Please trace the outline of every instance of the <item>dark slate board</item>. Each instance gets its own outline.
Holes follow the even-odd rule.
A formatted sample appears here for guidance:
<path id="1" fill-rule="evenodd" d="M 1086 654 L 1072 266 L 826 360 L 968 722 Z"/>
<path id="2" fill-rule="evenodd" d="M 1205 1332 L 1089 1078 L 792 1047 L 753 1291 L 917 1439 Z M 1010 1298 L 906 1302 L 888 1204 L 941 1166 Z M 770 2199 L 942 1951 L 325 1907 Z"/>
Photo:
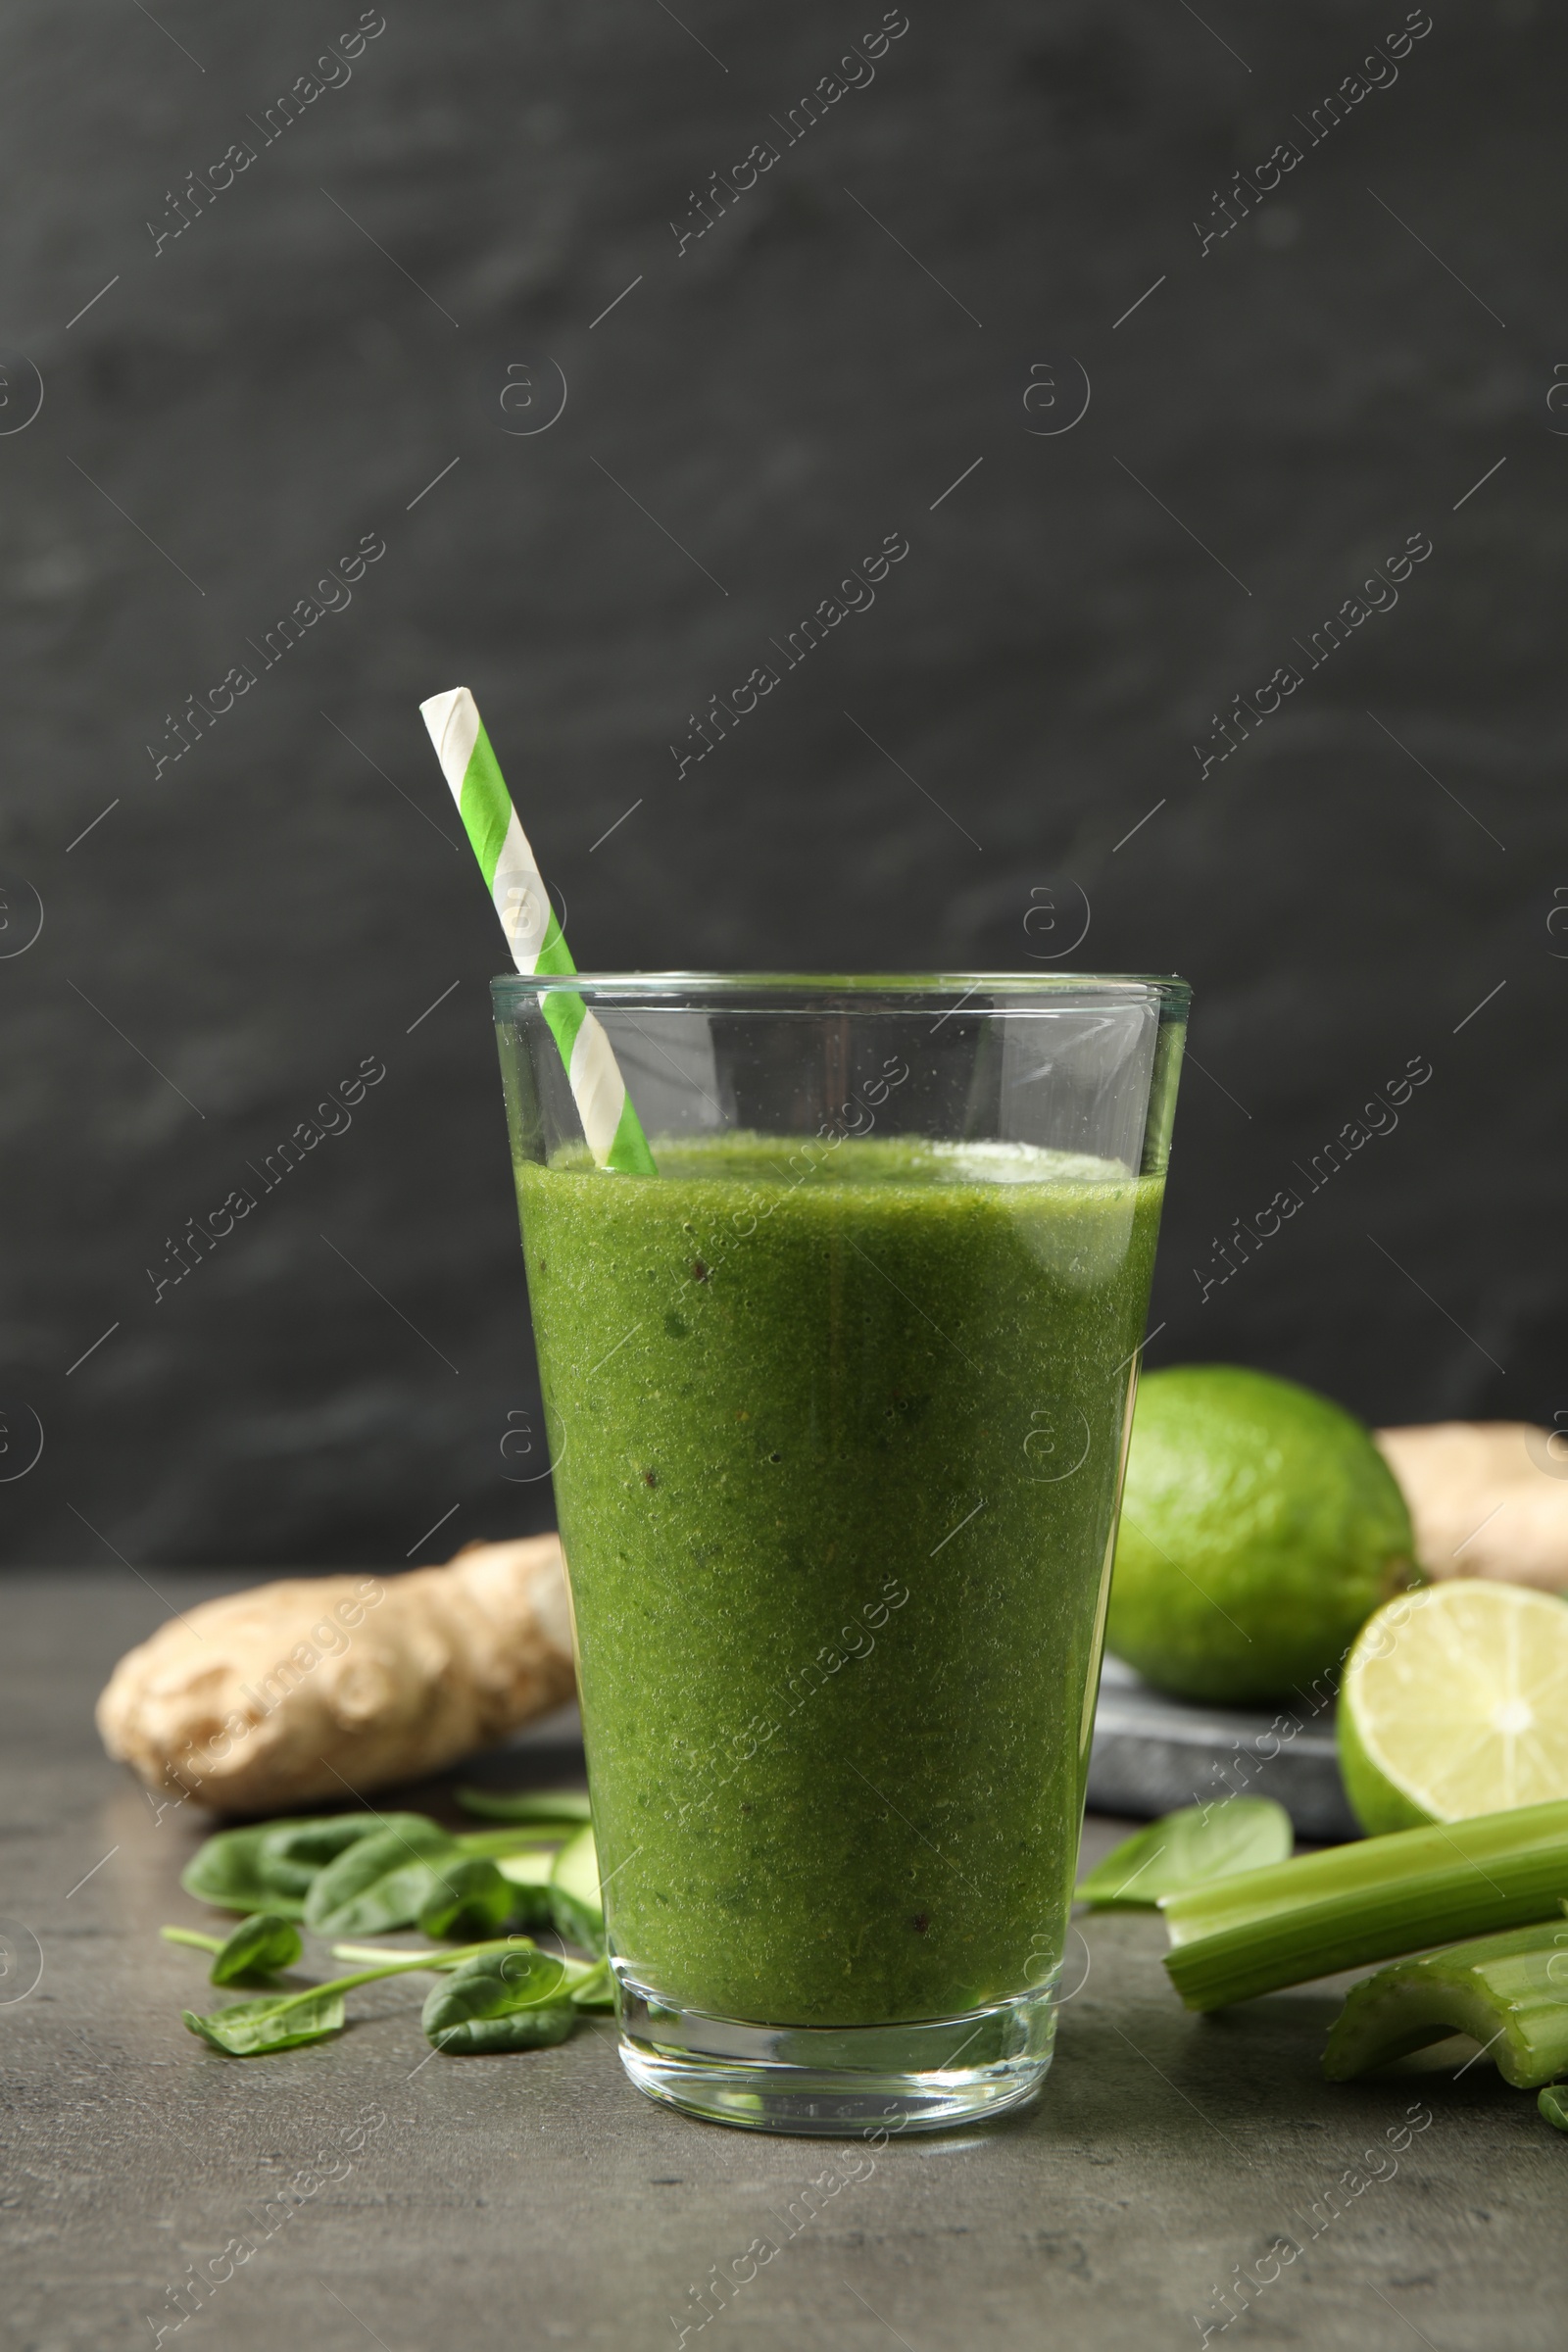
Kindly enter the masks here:
<path id="1" fill-rule="evenodd" d="M 1105 1657 L 1089 1772 L 1088 1806 L 1093 1810 L 1146 1817 L 1238 1793 L 1268 1795 L 1285 1806 L 1300 1836 L 1329 1842 L 1360 1836 L 1344 1791 L 1337 1757 L 1333 1709 L 1244 1711 L 1188 1702 L 1154 1690 L 1116 1658 Z"/>

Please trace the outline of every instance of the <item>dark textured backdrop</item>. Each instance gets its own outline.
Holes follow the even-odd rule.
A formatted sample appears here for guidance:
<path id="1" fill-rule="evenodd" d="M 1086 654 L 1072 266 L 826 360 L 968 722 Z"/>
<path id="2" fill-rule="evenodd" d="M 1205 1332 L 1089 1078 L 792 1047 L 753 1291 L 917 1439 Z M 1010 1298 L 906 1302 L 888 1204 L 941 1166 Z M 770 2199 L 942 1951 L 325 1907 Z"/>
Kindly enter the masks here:
<path id="1" fill-rule="evenodd" d="M 0 31 L 6 202 L 0 478 L 6 665 L 3 943 L 4 1554 L 41 1561 L 395 1562 L 545 1521 L 549 1487 L 508 1486 L 500 1438 L 536 1396 L 485 992 L 499 943 L 416 710 L 438 687 L 474 687 L 585 965 L 1072 965 L 1183 971 L 1198 989 L 1150 1357 L 1233 1356 L 1321 1384 L 1374 1419 L 1567 1407 L 1561 1195 L 1568 902 L 1559 775 L 1568 420 L 1548 401 L 1567 344 L 1562 119 L 1568 28 L 1529 1 L 1432 7 L 1432 27 L 1331 123 L 1323 105 L 1405 8 L 1169 0 L 908 0 L 908 29 L 790 145 L 791 110 L 883 16 L 879 6 L 640 0 L 384 0 L 384 25 L 343 69 L 315 67 L 359 9 L 16 0 Z M 895 530 L 910 555 L 736 736 L 677 776 L 698 711 Z M 173 1243 L 368 1057 L 386 1073 L 312 1156 L 177 1287 Z M 1432 1077 L 1315 1195 L 1294 1174 L 1415 1055 Z M 1433 551 L 1315 671 L 1297 648 L 1415 532 Z M 366 538 L 386 550 L 270 668 L 267 632 Z M 1295 660 L 1304 683 L 1222 762 L 1216 718 Z M 1216 1244 L 1292 1183 L 1304 1208 L 1226 1283 Z M 247 662 L 258 681 L 176 759 L 178 713 Z M 1285 141 L 1300 155 L 1268 194 L 1224 191 Z M 337 81 L 270 132 L 268 109 L 303 75 Z M 770 137 L 780 161 L 743 191 L 747 154 Z"/>

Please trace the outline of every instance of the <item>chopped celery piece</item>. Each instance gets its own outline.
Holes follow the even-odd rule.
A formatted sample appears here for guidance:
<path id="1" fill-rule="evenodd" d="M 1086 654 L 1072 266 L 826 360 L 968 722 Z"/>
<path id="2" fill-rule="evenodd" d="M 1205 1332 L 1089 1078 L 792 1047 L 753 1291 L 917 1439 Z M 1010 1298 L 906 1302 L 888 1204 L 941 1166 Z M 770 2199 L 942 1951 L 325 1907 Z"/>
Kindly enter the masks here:
<path id="1" fill-rule="evenodd" d="M 1348 2081 L 1459 2032 L 1479 2041 L 1506 2082 L 1520 2088 L 1538 2087 L 1568 2072 L 1568 1925 L 1558 1920 L 1465 1941 L 1418 1957 L 1398 1961 L 1352 1987 L 1329 2036 L 1322 2067 L 1330 2080 Z"/>
<path id="2" fill-rule="evenodd" d="M 1293 1828 L 1285 1808 L 1268 1798 L 1238 1796 L 1213 1805 L 1186 1807 L 1161 1818 L 1119 1844 L 1078 1885 L 1076 1896 L 1099 1907 L 1154 1907 L 1160 1897 L 1226 1876 L 1285 1861 L 1293 1849 Z"/>
<path id="3" fill-rule="evenodd" d="M 1554 1918 L 1568 1887 L 1568 1800 L 1399 1832 L 1242 1874 L 1163 1898 L 1160 1905 L 1172 1941 L 1164 1964 L 1184 2001 L 1191 2009 L 1209 2010 L 1280 1987 L 1464 1937 Z"/>

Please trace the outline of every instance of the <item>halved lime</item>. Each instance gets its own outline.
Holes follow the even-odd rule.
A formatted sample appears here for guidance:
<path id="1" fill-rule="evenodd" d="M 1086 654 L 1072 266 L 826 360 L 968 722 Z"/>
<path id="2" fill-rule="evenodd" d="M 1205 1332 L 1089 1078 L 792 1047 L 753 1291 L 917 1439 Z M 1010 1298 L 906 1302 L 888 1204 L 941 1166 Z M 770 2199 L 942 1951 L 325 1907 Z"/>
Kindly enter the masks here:
<path id="1" fill-rule="evenodd" d="M 1347 1793 L 1363 1830 L 1372 1835 L 1568 1798 L 1568 1606 L 1552 1595 L 1493 1581 L 1452 1580 L 1399 1597 L 1379 1610 L 1363 1627 L 1347 1665 L 1339 1704 L 1339 1748 Z"/>

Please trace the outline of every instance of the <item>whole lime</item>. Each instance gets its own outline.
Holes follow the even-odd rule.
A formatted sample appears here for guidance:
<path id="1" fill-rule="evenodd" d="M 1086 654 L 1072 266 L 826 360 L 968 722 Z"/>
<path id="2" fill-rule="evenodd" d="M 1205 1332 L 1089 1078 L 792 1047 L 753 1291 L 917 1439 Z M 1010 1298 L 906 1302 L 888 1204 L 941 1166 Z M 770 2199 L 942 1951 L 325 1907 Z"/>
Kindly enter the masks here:
<path id="1" fill-rule="evenodd" d="M 1233 1704 L 1283 1700 L 1339 1667 L 1363 1621 L 1392 1595 L 1417 1582 L 1410 1520 L 1401 1493 L 1364 1426 L 1334 1402 L 1294 1383 L 1235 1365 L 1173 1367 L 1145 1376 L 1138 1394 L 1106 1630 L 1108 1647 L 1152 1684 L 1178 1695 Z"/>

